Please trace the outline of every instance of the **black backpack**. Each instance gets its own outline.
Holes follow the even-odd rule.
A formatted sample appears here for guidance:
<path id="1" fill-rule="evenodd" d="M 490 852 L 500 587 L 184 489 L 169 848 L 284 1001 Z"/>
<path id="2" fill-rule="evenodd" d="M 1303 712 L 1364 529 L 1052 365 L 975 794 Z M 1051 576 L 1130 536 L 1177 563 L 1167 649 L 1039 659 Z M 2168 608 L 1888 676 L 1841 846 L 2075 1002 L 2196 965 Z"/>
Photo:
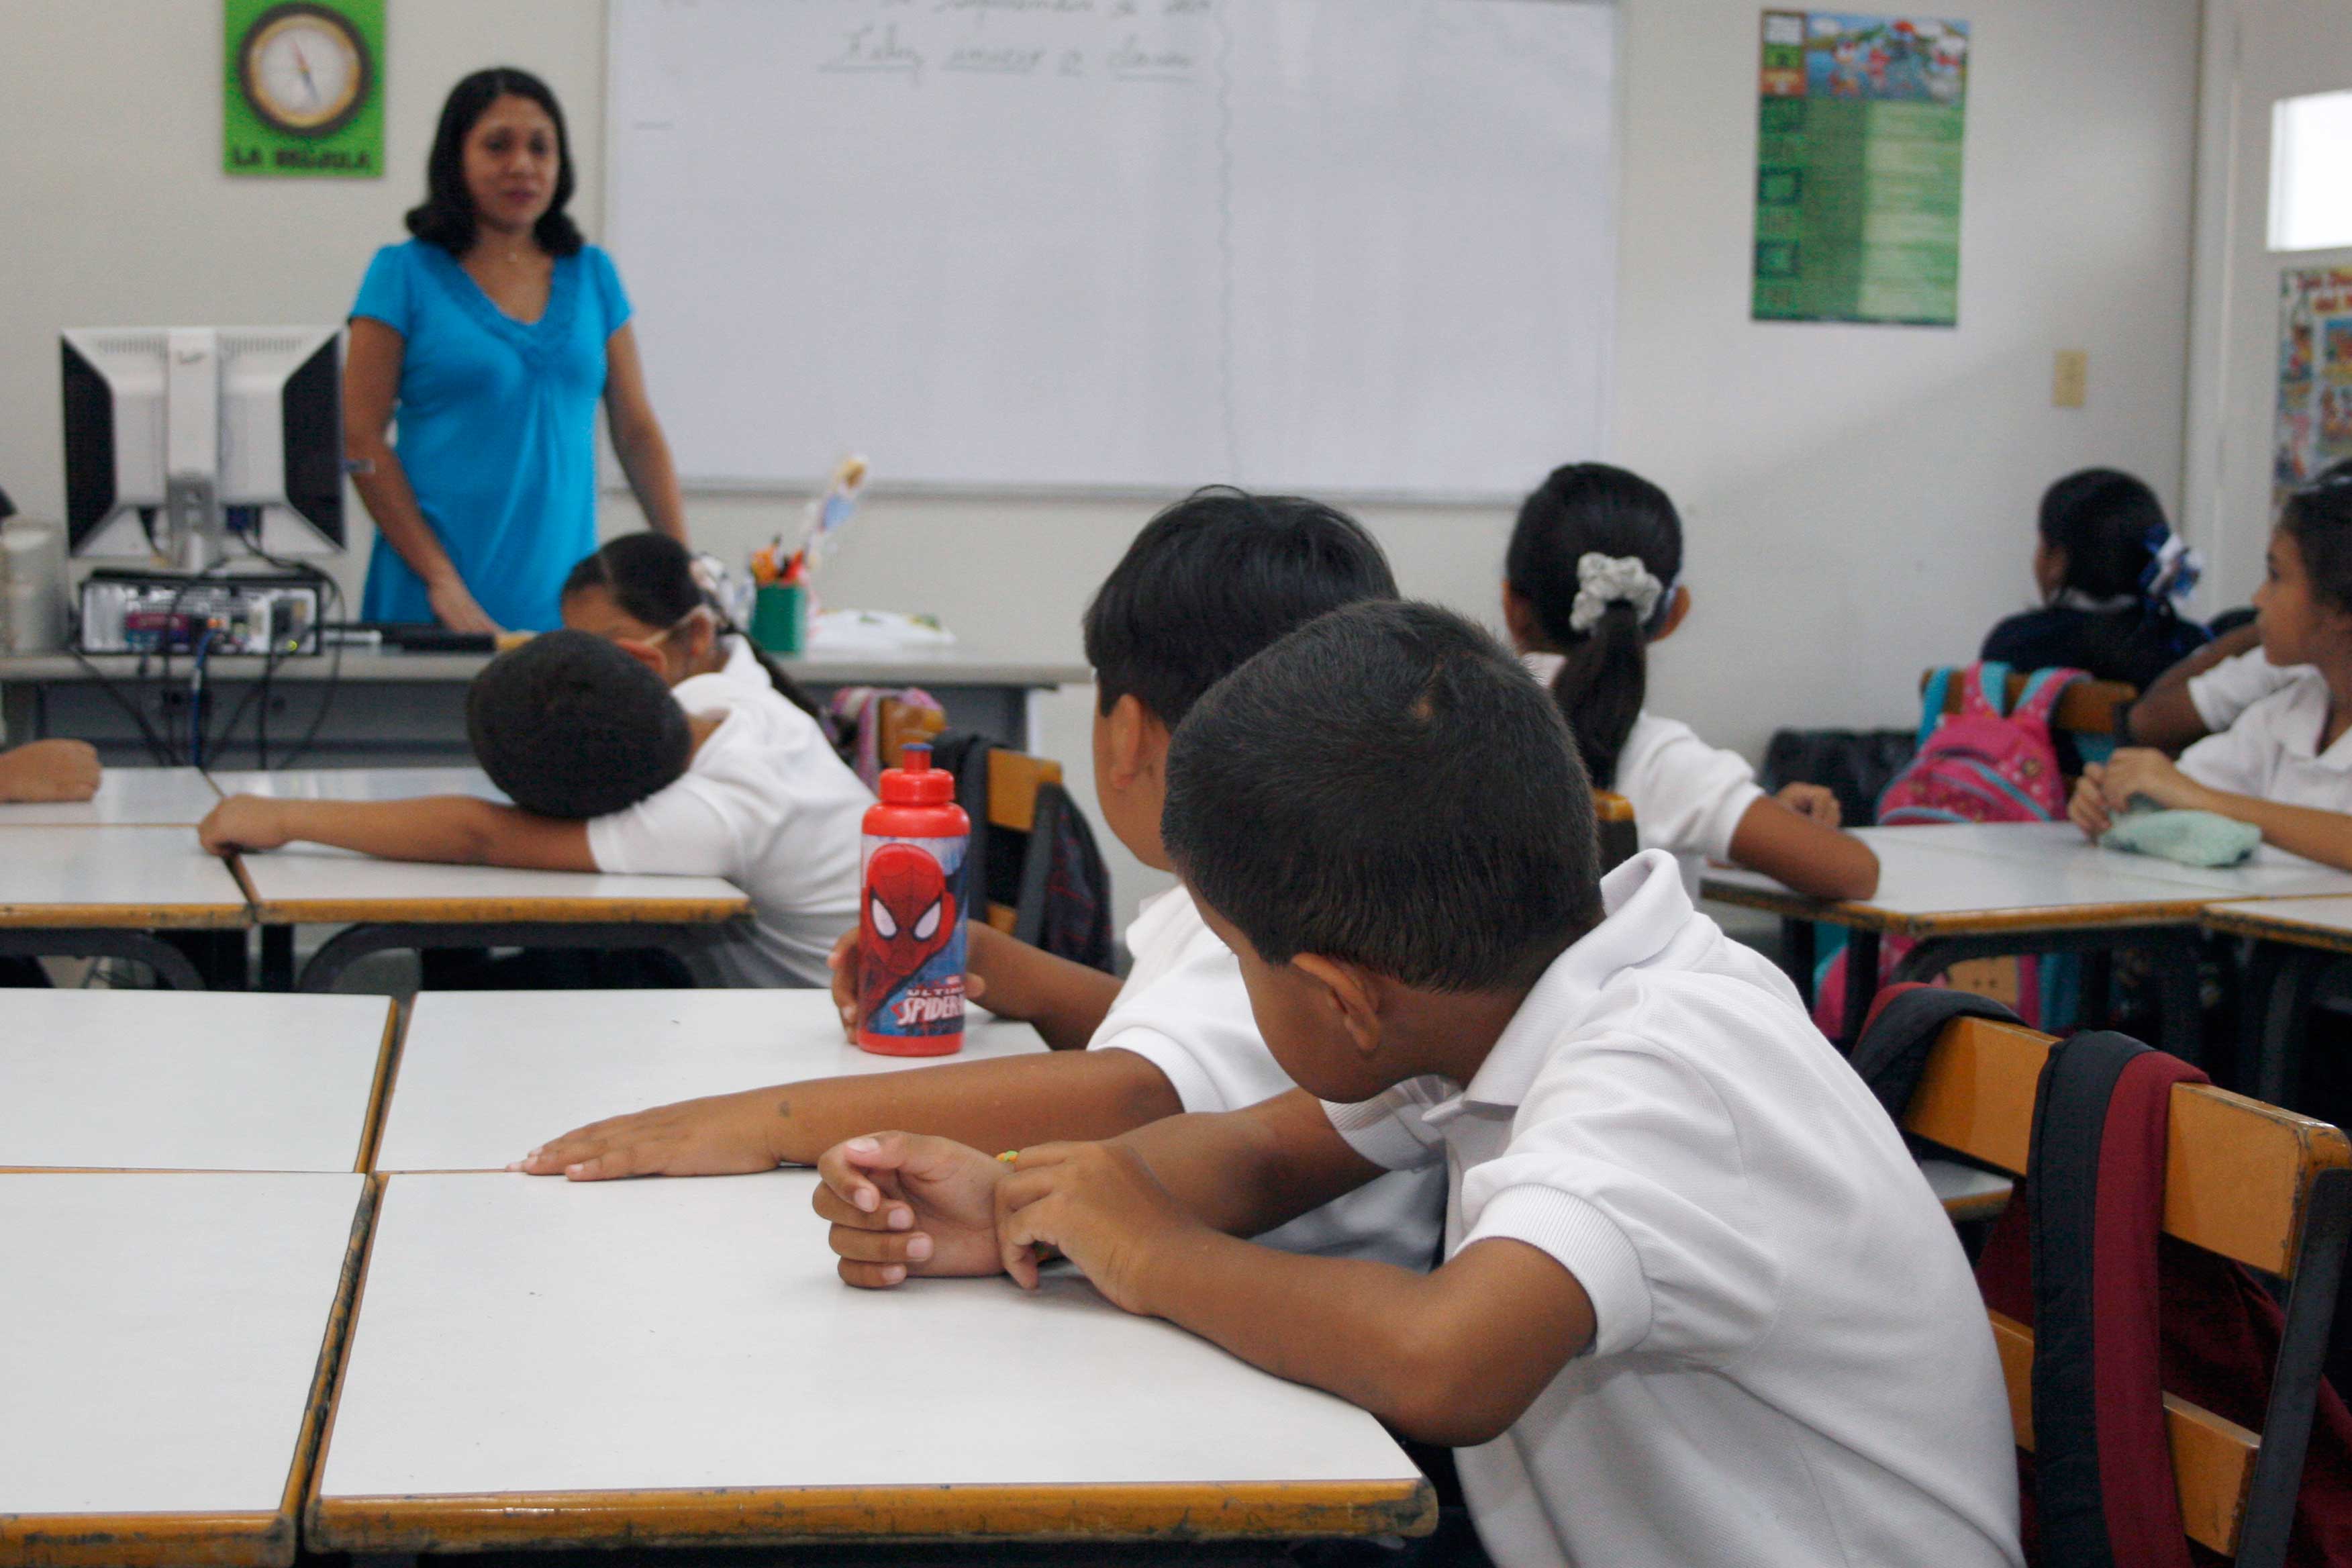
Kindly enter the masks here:
<path id="1" fill-rule="evenodd" d="M 1013 937 L 1048 952 L 1108 973 L 1115 973 L 1108 872 L 1087 821 L 1067 792 L 1056 783 L 1039 785 L 1033 826 L 1025 833 L 990 824 L 988 810 L 988 754 L 997 744 L 982 735 L 948 731 L 932 739 L 933 764 L 956 775 L 958 801 L 971 821 L 963 892 L 967 908 L 984 915 L 992 905 L 1013 910 Z"/>

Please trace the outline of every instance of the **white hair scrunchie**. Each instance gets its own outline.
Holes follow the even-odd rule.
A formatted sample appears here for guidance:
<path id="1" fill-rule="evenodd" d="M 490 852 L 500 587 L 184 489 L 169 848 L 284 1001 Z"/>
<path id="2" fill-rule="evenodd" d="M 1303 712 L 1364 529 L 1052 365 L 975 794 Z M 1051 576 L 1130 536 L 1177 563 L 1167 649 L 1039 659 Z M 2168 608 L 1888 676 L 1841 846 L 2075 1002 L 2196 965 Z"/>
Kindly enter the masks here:
<path id="1" fill-rule="evenodd" d="M 1616 602 L 1632 605 L 1637 622 L 1646 626 L 1665 593 L 1665 585 L 1636 557 L 1611 557 L 1597 552 L 1587 552 L 1578 562 L 1579 588 L 1569 616 L 1571 629 L 1580 636 L 1589 632 Z"/>

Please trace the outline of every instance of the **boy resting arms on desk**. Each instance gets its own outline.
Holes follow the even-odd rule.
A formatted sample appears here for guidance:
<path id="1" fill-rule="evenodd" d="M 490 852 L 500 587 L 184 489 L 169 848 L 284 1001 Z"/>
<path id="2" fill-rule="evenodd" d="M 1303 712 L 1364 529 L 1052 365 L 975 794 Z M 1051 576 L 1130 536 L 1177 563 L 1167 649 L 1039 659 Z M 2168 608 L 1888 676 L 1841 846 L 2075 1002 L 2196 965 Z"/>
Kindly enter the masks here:
<path id="1" fill-rule="evenodd" d="M 1162 835 L 1210 923 L 1236 952 L 1265 1040 L 1300 1089 L 1244 1111 L 1171 1118 L 1105 1143 L 1034 1146 L 1010 1163 L 941 1139 L 872 1133 L 825 1152 L 817 1201 L 850 1284 L 891 1288 L 913 1274 L 1010 1273 L 1025 1285 L 1056 1251 L 1128 1310 L 1164 1316 L 1273 1373 L 1349 1397 L 1411 1437 L 1455 1446 L 1470 1513 L 1487 1552 L 1504 1564 L 1916 1564 L 1974 1568 L 2018 1564 L 2014 1452 L 2001 1379 L 1983 1308 L 1956 1237 L 1888 1117 L 1806 1018 L 1786 979 L 1692 909 L 1670 856 L 1646 852 L 1597 884 L 1591 797 L 1559 710 L 1498 644 L 1444 610 L 1370 603 L 1335 611 L 1275 644 L 1208 692 L 1172 739 Z M 1391 1169 L 1449 1165 L 1446 1262 L 1427 1276 L 1368 1261 L 1291 1256 L 1239 1240 Z"/>

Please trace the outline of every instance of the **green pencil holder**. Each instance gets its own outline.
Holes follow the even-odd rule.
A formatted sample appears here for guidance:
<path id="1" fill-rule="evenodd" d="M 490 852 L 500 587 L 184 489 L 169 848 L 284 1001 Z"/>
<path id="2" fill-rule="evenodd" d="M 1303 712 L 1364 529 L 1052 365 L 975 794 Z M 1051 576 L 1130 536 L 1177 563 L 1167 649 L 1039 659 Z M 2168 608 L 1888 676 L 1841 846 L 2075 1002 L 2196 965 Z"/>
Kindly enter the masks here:
<path id="1" fill-rule="evenodd" d="M 807 590 L 801 586 L 768 585 L 758 588 L 749 635 L 755 643 L 770 653 L 788 655 L 803 652 L 806 640 L 808 600 Z"/>

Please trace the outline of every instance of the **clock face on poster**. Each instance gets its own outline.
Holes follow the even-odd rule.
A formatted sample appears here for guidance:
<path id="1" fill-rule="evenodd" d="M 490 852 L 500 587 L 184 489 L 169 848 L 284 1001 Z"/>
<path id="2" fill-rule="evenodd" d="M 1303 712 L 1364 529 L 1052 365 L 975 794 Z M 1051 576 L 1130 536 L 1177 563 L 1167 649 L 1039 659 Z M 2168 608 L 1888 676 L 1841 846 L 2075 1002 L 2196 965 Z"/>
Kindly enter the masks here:
<path id="1" fill-rule="evenodd" d="M 238 47 L 238 76 L 244 96 L 255 113 L 272 129 L 296 136 L 324 137 L 342 128 L 364 103 L 373 67 L 360 32 L 347 17 L 323 5 L 297 2 L 271 6 L 254 20 Z"/>

